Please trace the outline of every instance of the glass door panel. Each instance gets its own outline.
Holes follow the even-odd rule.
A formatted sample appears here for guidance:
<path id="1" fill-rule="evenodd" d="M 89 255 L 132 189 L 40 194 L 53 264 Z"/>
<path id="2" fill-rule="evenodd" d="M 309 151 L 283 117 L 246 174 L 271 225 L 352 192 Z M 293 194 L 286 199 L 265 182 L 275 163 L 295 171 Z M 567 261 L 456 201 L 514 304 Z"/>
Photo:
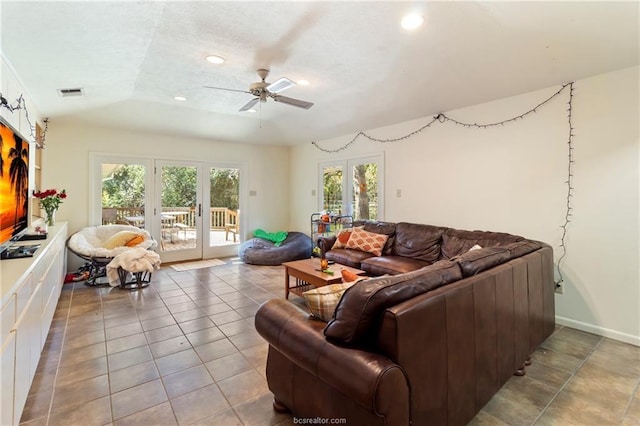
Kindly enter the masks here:
<path id="1" fill-rule="evenodd" d="M 156 170 L 157 174 L 160 205 L 155 211 L 154 220 L 160 236 L 160 253 L 163 261 L 174 261 L 201 258 L 202 239 L 201 234 L 202 203 L 200 197 L 202 182 L 198 166 L 186 165 L 187 163 L 158 161 Z"/>
<path id="2" fill-rule="evenodd" d="M 146 169 L 145 165 L 120 162 L 106 162 L 100 164 L 101 172 L 101 224 L 126 224 L 145 228 L 145 191 Z"/>
<path id="3" fill-rule="evenodd" d="M 377 218 L 378 208 L 378 170 L 377 163 L 351 164 L 352 176 L 351 183 L 352 187 L 352 191 L 353 220 L 373 220 Z"/>
<path id="4" fill-rule="evenodd" d="M 240 238 L 240 170 L 236 168 L 212 167 L 208 167 L 208 208 L 203 217 L 206 241 L 204 257 L 213 257 L 231 256 L 237 254 L 237 248 Z"/>
<path id="5" fill-rule="evenodd" d="M 323 190 L 322 199 L 323 204 L 321 210 L 333 213 L 337 215 L 342 215 L 343 209 L 343 184 L 343 166 L 329 166 L 322 169 Z"/>

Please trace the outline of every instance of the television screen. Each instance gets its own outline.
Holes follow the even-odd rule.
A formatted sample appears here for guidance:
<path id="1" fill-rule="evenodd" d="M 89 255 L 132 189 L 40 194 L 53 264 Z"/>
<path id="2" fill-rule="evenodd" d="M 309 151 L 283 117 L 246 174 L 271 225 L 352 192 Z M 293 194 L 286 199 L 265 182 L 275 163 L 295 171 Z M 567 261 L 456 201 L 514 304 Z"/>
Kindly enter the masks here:
<path id="1" fill-rule="evenodd" d="M 5 121 L 0 116 L 0 252 L 6 249 L 10 242 L 17 239 L 27 230 L 29 213 L 28 211 L 29 199 L 29 143 L 25 140 Z"/>

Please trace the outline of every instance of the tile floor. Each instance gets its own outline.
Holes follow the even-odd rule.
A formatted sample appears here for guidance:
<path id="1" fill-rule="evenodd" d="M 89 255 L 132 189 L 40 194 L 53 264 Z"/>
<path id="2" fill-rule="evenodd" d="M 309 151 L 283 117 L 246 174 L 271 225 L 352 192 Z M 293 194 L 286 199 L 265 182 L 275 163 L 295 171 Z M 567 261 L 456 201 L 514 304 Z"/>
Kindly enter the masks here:
<path id="1" fill-rule="evenodd" d="M 293 416 L 274 413 L 271 407 L 272 398 L 265 379 L 267 346 L 254 329 L 253 317 L 261 301 L 284 296 L 282 267 L 249 266 L 229 259 L 225 265 L 183 272 L 164 267 L 153 274 L 152 284 L 144 290 L 132 291 L 107 288 L 90 288 L 81 283 L 65 284 L 21 421 L 22 425 L 232 425 L 293 425 Z M 556 331 L 533 356 L 533 363 L 524 377 L 512 377 L 473 420 L 471 424 L 512 425 L 640 425 L 640 348 L 564 327 L 557 327 Z"/>

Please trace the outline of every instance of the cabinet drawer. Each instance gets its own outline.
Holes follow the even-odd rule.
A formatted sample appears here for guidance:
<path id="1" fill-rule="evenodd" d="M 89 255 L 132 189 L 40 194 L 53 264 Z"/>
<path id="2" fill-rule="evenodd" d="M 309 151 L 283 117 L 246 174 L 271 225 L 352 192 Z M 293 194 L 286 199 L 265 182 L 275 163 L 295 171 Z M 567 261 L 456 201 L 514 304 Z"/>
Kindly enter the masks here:
<path id="1" fill-rule="evenodd" d="M 22 284 L 18 289 L 16 293 L 16 319 L 20 316 L 28 302 L 31 296 L 33 288 L 33 275 L 29 274 Z"/>
<path id="2" fill-rule="evenodd" d="M 16 297 L 13 293 L 2 308 L 2 310 L 0 313 L 0 345 L 5 341 L 14 325 L 16 320 Z"/>

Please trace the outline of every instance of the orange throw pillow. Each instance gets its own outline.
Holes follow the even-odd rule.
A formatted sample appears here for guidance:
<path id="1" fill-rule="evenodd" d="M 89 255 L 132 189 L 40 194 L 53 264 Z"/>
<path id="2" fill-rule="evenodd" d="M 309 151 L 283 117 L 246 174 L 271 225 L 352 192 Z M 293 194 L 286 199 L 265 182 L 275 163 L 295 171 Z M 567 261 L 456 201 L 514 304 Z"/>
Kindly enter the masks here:
<path id="1" fill-rule="evenodd" d="M 332 249 L 343 248 L 345 248 L 347 243 L 349 240 L 351 236 L 353 231 L 360 229 L 363 229 L 363 227 L 358 227 L 354 228 L 347 228 L 342 230 L 337 234 L 335 243 L 332 247 Z"/>
<path id="2" fill-rule="evenodd" d="M 144 238 L 142 235 L 138 235 L 134 237 L 131 240 L 127 241 L 125 245 L 128 247 L 132 247 L 136 246 L 141 243 L 144 242 Z"/>
<path id="3" fill-rule="evenodd" d="M 345 269 L 341 269 L 341 274 L 343 283 L 355 281 L 359 278 L 361 278 L 360 276 L 356 274 Z"/>
<path id="4" fill-rule="evenodd" d="M 363 229 L 354 229 L 346 245 L 346 249 L 354 249 L 370 253 L 376 256 L 380 256 L 387 240 L 390 238 L 386 235 L 369 232 Z"/>

